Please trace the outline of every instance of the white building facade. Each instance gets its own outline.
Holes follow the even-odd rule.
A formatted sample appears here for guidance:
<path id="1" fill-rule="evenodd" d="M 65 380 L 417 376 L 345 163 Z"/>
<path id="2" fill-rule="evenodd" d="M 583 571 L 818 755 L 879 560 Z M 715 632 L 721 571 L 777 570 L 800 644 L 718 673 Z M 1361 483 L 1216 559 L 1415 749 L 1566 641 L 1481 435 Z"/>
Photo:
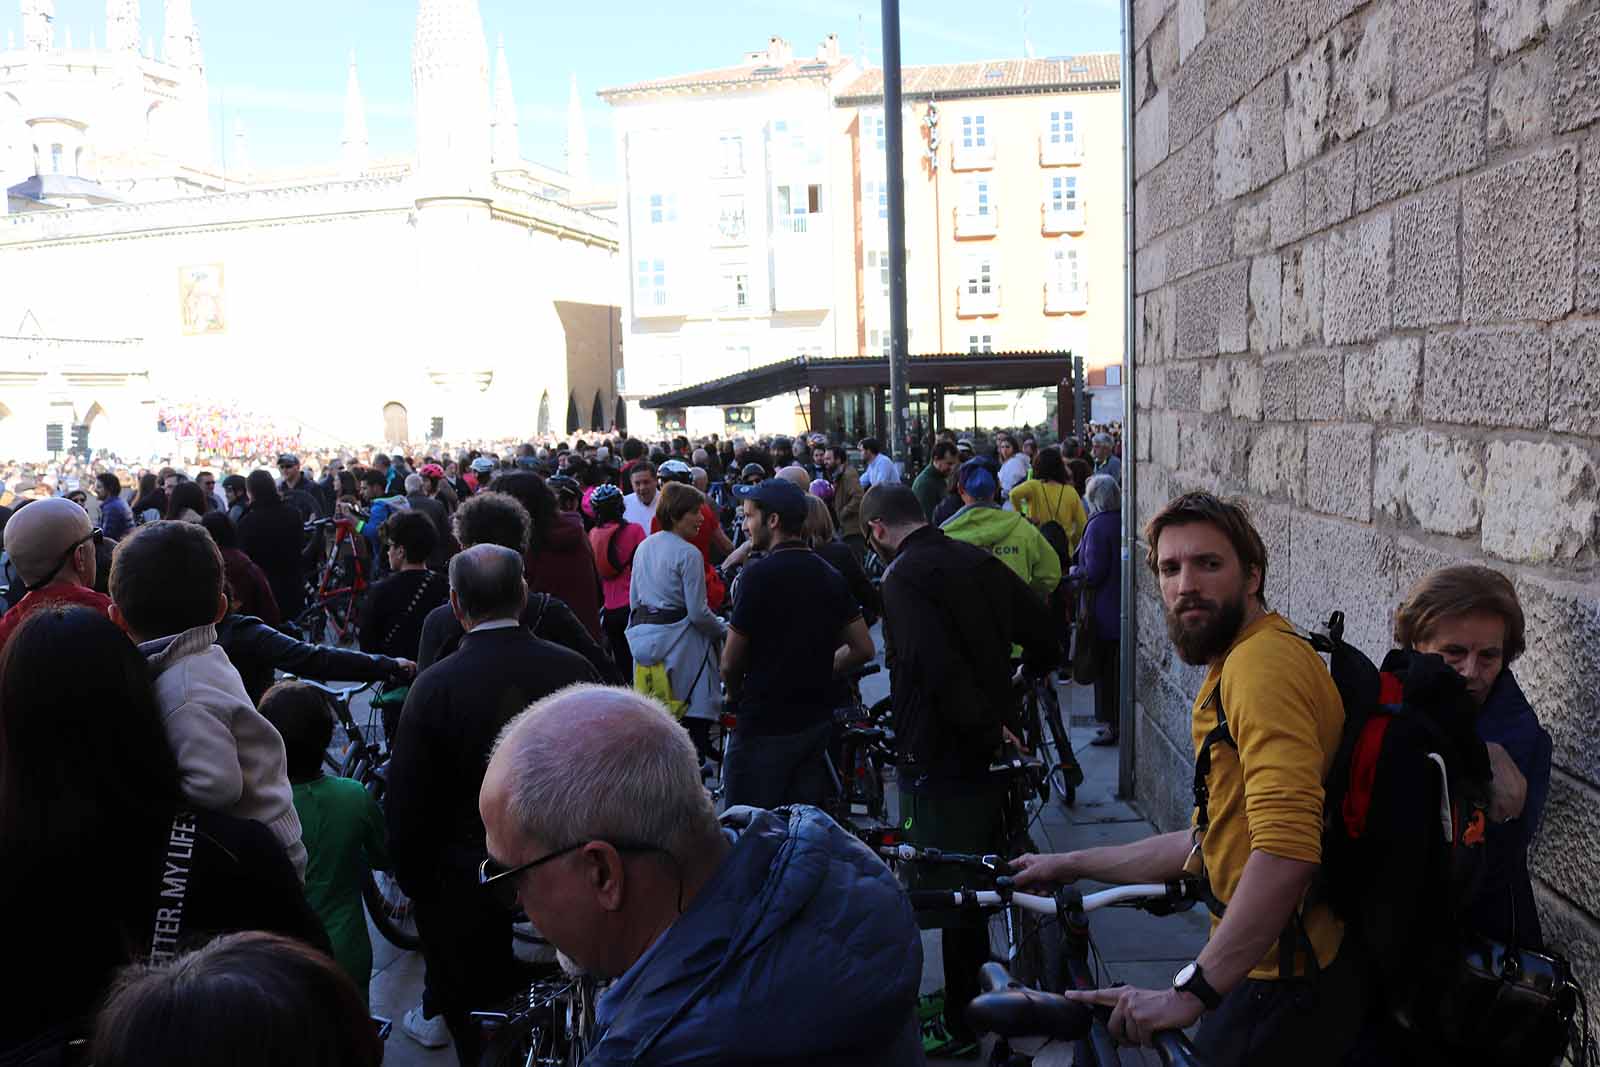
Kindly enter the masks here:
<path id="1" fill-rule="evenodd" d="M 854 308 L 840 316 L 833 280 L 841 229 L 834 220 L 853 211 L 843 193 L 850 167 L 833 132 L 833 94 L 857 69 L 830 35 L 812 56 L 799 56 L 779 37 L 735 67 L 604 90 L 599 94 L 612 105 L 623 184 L 619 205 L 622 253 L 629 275 L 623 311 L 626 333 L 623 393 L 635 429 L 725 433 L 738 425 L 739 415 L 716 407 L 659 414 L 639 407 L 640 400 L 668 390 L 797 356 L 855 352 Z M 755 429 L 762 432 L 793 432 L 801 427 L 804 398 L 778 397 L 757 404 Z"/>
<path id="2" fill-rule="evenodd" d="M 0 220 L 0 457 L 39 458 L 50 426 L 89 426 L 89 446 L 131 457 L 178 453 L 155 417 L 165 402 L 199 400 L 229 403 L 296 428 L 307 445 L 421 442 L 441 419 L 446 440 L 479 440 L 610 426 L 617 411 L 616 372 L 622 364 L 617 224 L 581 207 L 585 194 L 560 169 L 529 163 L 516 150 L 516 114 L 502 47 L 494 88 L 477 0 L 420 0 L 412 64 L 417 116 L 417 155 L 396 162 L 371 159 L 355 62 L 348 71 L 345 131 L 323 174 L 270 181 L 217 171 L 189 131 L 195 108 L 204 131 L 204 75 L 188 0 L 167 0 L 168 50 L 160 63 L 136 51 L 138 3 L 108 0 L 108 49 L 82 57 L 58 46 L 39 12 L 50 0 L 23 0 L 25 48 L 0 56 L 0 103 L 22 116 L 26 150 L 16 147 L 19 126 L 5 126 L 14 213 Z M 147 106 L 137 126 L 125 126 L 107 108 L 134 75 L 173 99 Z M 183 120 L 148 120 L 170 105 Z"/>

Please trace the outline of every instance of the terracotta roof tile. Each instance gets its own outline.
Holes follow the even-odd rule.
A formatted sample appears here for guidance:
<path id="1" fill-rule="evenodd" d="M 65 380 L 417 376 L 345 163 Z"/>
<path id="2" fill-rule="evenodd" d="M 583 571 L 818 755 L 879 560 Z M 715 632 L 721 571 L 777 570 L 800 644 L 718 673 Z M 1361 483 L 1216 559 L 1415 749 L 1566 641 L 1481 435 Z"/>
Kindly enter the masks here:
<path id="1" fill-rule="evenodd" d="M 902 93 L 908 97 L 1012 89 L 1037 89 L 1120 82 L 1120 57 L 1115 53 L 1098 53 L 1055 59 L 1013 59 L 933 66 L 904 67 L 902 71 Z M 840 102 L 883 97 L 884 85 L 883 70 L 875 69 L 865 72 L 839 93 Z"/>
<path id="2" fill-rule="evenodd" d="M 759 63 L 754 63 L 645 81 L 598 91 L 602 98 L 629 94 L 663 90 L 717 88 L 776 81 L 832 76 L 849 65 L 848 61 L 828 63 L 814 57 L 796 58 L 781 66 Z"/>

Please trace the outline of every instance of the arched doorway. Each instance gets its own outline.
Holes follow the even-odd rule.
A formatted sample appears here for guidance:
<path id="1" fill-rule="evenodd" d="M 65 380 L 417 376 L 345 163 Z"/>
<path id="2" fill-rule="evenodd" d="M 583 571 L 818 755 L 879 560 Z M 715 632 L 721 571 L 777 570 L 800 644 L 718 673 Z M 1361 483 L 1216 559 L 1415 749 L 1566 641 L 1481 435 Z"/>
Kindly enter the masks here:
<path id="1" fill-rule="evenodd" d="M 82 424 L 87 428 L 89 437 L 89 447 L 91 452 L 97 448 L 116 448 L 114 420 L 99 402 L 94 402 L 82 418 Z"/>
<path id="2" fill-rule="evenodd" d="M 603 432 L 606 428 L 604 423 L 605 415 L 602 395 L 598 390 L 595 395 L 591 410 L 590 429 L 597 432 Z"/>
<path id="3" fill-rule="evenodd" d="M 616 400 L 615 404 L 614 419 L 614 424 L 617 430 L 626 430 L 627 426 L 627 415 L 625 401 L 619 396 Z"/>
<path id="4" fill-rule="evenodd" d="M 575 394 L 569 391 L 569 400 L 567 408 L 566 425 L 566 432 L 570 434 L 577 432 L 581 429 L 581 425 L 578 408 L 576 403 Z"/>
<path id="5" fill-rule="evenodd" d="M 384 405 L 383 412 L 386 443 L 392 444 L 409 442 L 408 411 L 402 403 L 391 402 Z"/>
<path id="6" fill-rule="evenodd" d="M 548 390 L 542 394 L 538 410 L 537 423 L 537 434 L 546 435 L 550 433 L 550 402 Z"/>

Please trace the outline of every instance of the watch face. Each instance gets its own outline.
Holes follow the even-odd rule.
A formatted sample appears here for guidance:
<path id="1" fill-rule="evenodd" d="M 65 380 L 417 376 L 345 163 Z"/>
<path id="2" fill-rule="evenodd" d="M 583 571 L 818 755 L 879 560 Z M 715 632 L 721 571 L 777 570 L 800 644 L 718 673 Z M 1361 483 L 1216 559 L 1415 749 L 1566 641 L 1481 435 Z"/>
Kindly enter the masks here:
<path id="1" fill-rule="evenodd" d="M 1174 988 L 1180 989 L 1184 986 L 1194 977 L 1196 970 L 1196 964 L 1192 962 L 1182 968 L 1174 978 L 1173 982 Z"/>

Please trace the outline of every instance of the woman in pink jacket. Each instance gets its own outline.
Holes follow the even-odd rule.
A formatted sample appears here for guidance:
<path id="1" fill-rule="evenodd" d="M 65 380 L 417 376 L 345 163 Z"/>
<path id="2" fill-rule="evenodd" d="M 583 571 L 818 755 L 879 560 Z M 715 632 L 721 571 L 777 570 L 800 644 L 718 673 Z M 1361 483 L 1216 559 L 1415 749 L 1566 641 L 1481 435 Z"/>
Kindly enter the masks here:
<path id="1" fill-rule="evenodd" d="M 630 587 L 634 554 L 648 534 L 642 527 L 625 519 L 623 493 L 614 485 L 603 485 L 595 488 L 591 498 L 597 524 L 589 535 L 603 591 L 602 626 L 611 646 L 612 656 L 623 678 L 630 683 L 633 676 L 633 661 L 625 635 L 629 619 Z"/>

